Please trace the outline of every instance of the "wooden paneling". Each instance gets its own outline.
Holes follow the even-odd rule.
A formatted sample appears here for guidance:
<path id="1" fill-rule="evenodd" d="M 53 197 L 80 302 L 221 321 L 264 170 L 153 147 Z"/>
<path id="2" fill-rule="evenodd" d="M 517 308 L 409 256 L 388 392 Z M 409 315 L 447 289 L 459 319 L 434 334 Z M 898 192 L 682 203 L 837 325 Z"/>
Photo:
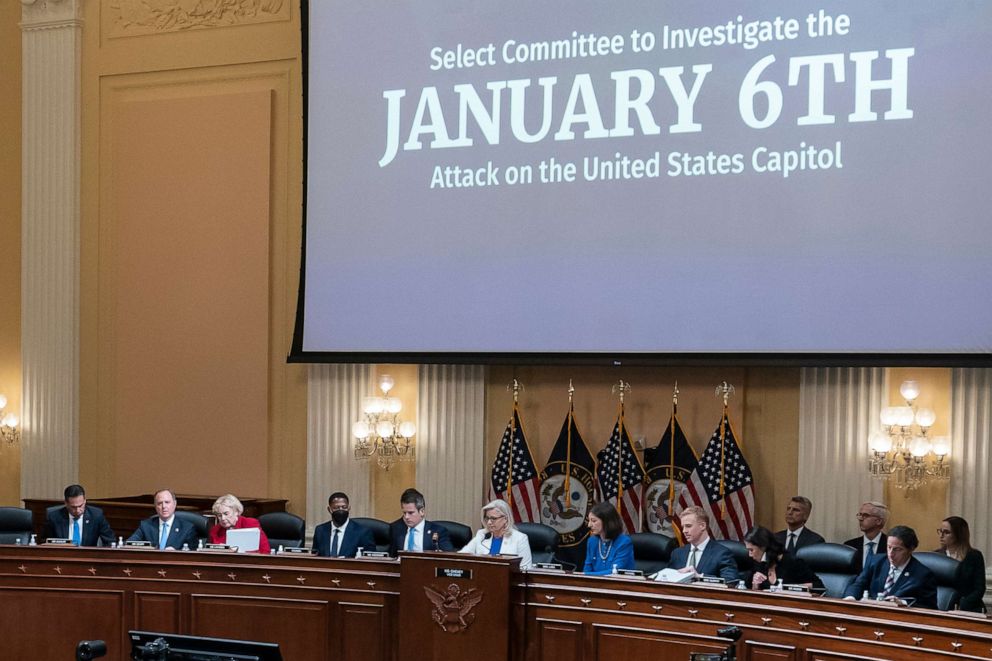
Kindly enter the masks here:
<path id="1" fill-rule="evenodd" d="M 539 639 L 537 643 L 537 658 L 548 661 L 583 661 L 583 632 L 581 623 L 538 619 L 537 624 L 537 634 Z"/>
<path id="2" fill-rule="evenodd" d="M 263 634 L 266 641 L 279 643 L 284 659 L 310 659 L 317 661 L 331 658 L 328 654 L 328 604 L 324 601 L 296 599 L 273 599 L 245 596 L 225 596 L 194 594 L 191 598 L 192 635 L 240 639 L 256 639 Z"/>
<path id="3" fill-rule="evenodd" d="M 796 651 L 795 647 L 787 645 L 778 645 L 756 641 L 747 641 L 744 646 L 744 657 L 745 661 L 796 661 Z"/>
<path id="4" fill-rule="evenodd" d="M 329 624 L 329 635 L 339 641 L 336 658 L 343 659 L 383 659 L 385 651 L 385 641 L 390 634 L 385 617 L 386 612 L 384 606 L 345 602 L 338 604 L 337 614 Z"/>
<path id="5" fill-rule="evenodd" d="M 666 631 L 651 631 L 622 627 L 612 627 L 597 625 L 593 627 L 593 660 L 598 661 L 629 661 L 636 658 L 649 658 L 653 661 L 685 661 L 693 652 L 712 653 L 720 653 L 726 649 L 726 644 L 708 641 L 697 635 L 695 636 Z"/>
<path id="6" fill-rule="evenodd" d="M 180 595 L 176 593 L 148 592 L 136 591 L 134 595 L 134 615 L 132 627 L 133 629 L 166 633 L 177 633 L 181 632 L 180 619 Z"/>
<path id="7" fill-rule="evenodd" d="M 82 590 L 36 587 L 0 587 L 0 601 L 3 605 L 0 617 L 0 657 L 12 660 L 43 659 L 61 660 L 74 658 L 75 647 L 80 640 L 101 639 L 107 641 L 109 645 L 119 645 L 123 640 L 122 616 L 125 596 L 123 591 Z"/>

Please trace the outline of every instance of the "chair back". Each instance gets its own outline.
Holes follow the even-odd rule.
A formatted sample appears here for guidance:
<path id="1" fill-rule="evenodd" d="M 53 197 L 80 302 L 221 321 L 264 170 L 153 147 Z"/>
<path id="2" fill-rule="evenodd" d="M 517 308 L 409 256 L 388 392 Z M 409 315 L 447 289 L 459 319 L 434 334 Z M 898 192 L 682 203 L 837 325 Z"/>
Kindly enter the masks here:
<path id="1" fill-rule="evenodd" d="M 940 610 L 945 611 L 954 609 L 960 603 L 960 594 L 956 588 L 956 577 L 961 563 L 941 552 L 916 552 L 912 555 L 931 571 L 935 575 L 937 583 L 937 605 Z"/>
<path id="2" fill-rule="evenodd" d="M 205 544 L 209 542 L 209 530 L 211 526 L 211 519 L 197 512 L 175 510 L 175 516 L 177 519 L 191 523 L 195 529 L 197 538 Z M 150 520 L 158 519 L 158 515 L 153 515 Z"/>
<path id="3" fill-rule="evenodd" d="M 799 548 L 796 553 L 797 558 L 803 560 L 822 581 L 826 590 L 826 596 L 841 598 L 850 582 L 857 576 L 855 569 L 856 556 L 862 551 L 839 543 L 818 543 Z"/>
<path id="4" fill-rule="evenodd" d="M 715 540 L 730 551 L 734 559 L 740 574 L 749 571 L 753 568 L 753 561 L 749 555 L 744 542 L 737 540 Z"/>
<path id="5" fill-rule="evenodd" d="M 473 532 L 470 527 L 457 522 L 444 520 L 437 520 L 432 522 L 443 527 L 448 531 L 450 540 L 455 550 L 458 551 L 470 542 L 473 536 Z M 425 547 L 428 545 L 425 540 Z"/>
<path id="6" fill-rule="evenodd" d="M 352 517 L 351 520 L 372 531 L 375 544 L 375 551 L 380 552 L 388 552 L 390 547 L 390 528 L 389 523 L 375 518 Z"/>
<path id="7" fill-rule="evenodd" d="M 630 533 L 633 544 L 633 550 L 636 569 L 641 570 L 645 575 L 654 573 L 666 567 L 669 561 L 672 550 L 677 546 L 676 539 L 667 535 L 650 532 Z"/>
<path id="8" fill-rule="evenodd" d="M 262 515 L 258 518 L 261 527 L 269 541 L 270 547 L 277 550 L 279 546 L 288 547 L 301 547 L 306 545 L 306 523 L 304 519 L 294 514 L 287 512 L 271 512 Z"/>
<path id="9" fill-rule="evenodd" d="M 13 507 L 0 507 L 0 544 L 15 544 L 19 538 L 22 545 L 28 544 L 33 528 L 32 511 L 23 508 Z"/>
<path id="10" fill-rule="evenodd" d="M 553 528 L 542 523 L 522 522 L 514 525 L 519 531 L 527 535 L 532 557 L 532 562 L 555 562 L 559 539 L 557 531 Z"/>

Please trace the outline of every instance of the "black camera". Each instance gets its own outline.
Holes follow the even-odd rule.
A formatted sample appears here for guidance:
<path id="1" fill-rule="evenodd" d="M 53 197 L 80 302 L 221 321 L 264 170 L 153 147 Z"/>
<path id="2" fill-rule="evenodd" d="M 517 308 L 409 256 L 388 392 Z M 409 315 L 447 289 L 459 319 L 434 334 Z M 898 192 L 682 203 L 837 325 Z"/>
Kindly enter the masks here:
<path id="1" fill-rule="evenodd" d="M 95 640 L 91 641 L 80 641 L 77 646 L 76 651 L 76 661 L 89 661 L 93 659 L 105 656 L 107 652 L 107 647 L 105 642 L 101 640 Z"/>

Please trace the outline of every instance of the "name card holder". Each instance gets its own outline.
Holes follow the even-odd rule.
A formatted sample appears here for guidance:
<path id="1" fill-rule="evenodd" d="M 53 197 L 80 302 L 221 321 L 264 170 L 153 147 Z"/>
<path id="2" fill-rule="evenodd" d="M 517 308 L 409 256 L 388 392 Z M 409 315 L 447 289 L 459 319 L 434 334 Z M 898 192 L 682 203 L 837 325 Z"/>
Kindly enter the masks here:
<path id="1" fill-rule="evenodd" d="M 701 584 L 726 586 L 727 585 L 726 581 L 722 578 L 713 576 L 700 576 L 696 582 Z"/>
<path id="2" fill-rule="evenodd" d="M 67 538 L 47 538 L 44 543 L 47 545 L 74 545 L 71 539 Z"/>
<path id="3" fill-rule="evenodd" d="M 632 569 L 619 569 L 616 571 L 616 575 L 627 577 L 643 577 L 644 575 L 642 570 Z"/>
<path id="4" fill-rule="evenodd" d="M 299 555 L 303 554 L 308 555 L 312 554 L 311 549 L 304 547 L 281 547 L 277 554 L 288 554 Z"/>
<path id="5" fill-rule="evenodd" d="M 128 540 L 124 542 L 124 547 L 129 548 L 138 548 L 149 549 L 153 548 L 152 543 L 148 541 L 138 540 Z"/>
<path id="6" fill-rule="evenodd" d="M 561 563 L 547 562 L 536 562 L 532 564 L 532 569 L 544 571 L 550 571 L 564 573 L 564 568 Z"/>
<path id="7" fill-rule="evenodd" d="M 391 557 L 388 552 L 384 551 L 363 551 L 361 556 L 356 556 L 360 559 L 365 558 L 384 559 L 387 559 Z"/>
<path id="8" fill-rule="evenodd" d="M 206 543 L 201 550 L 205 551 L 218 552 L 236 552 L 238 548 L 225 544 L 220 544 Z"/>

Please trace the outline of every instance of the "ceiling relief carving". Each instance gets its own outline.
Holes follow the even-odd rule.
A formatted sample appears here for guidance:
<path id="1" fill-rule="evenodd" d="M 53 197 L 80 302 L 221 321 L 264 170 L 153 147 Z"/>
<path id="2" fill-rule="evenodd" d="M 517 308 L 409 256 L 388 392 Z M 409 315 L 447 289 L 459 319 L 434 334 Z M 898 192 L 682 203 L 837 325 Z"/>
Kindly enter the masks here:
<path id="1" fill-rule="evenodd" d="M 113 0 L 108 4 L 109 14 L 108 37 L 118 37 L 199 29 L 289 20 L 290 0 Z"/>

